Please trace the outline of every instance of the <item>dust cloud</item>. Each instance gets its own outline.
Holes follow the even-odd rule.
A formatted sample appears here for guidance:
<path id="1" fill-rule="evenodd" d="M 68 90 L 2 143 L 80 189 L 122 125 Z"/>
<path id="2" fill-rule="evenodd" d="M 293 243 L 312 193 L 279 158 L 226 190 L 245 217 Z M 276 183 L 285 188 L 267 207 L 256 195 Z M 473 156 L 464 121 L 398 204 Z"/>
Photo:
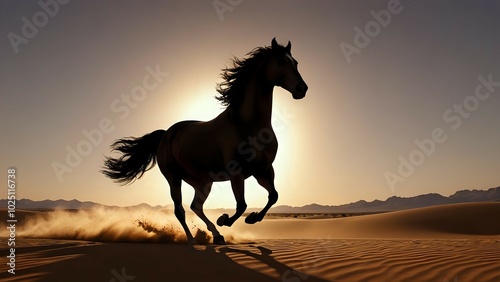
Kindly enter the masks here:
<path id="1" fill-rule="evenodd" d="M 183 229 L 171 210 L 138 207 L 122 208 L 107 207 L 84 210 L 59 210 L 43 212 L 32 212 L 26 213 L 22 220 L 18 221 L 16 230 L 19 237 L 43 238 L 111 242 L 130 242 L 173 243 L 186 244 L 187 240 Z M 206 228 L 206 224 L 194 214 L 187 212 L 186 217 L 186 222 L 198 244 L 211 244 L 212 234 Z M 234 243 L 244 238 L 230 234 L 226 230 L 224 235 L 228 243 Z M 0 236 L 5 237 L 9 234 L 4 234 L 6 229 L 2 228 Z"/>

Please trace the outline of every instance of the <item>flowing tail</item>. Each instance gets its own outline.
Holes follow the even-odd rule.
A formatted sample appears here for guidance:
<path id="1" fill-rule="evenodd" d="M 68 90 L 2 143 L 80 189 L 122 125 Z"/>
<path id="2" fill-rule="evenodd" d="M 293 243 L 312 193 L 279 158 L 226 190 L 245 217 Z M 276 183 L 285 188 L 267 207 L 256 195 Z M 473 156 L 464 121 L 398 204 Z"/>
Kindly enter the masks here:
<path id="1" fill-rule="evenodd" d="M 111 145 L 112 151 L 119 151 L 123 155 L 117 158 L 106 157 L 104 164 L 104 169 L 100 171 L 106 176 L 123 185 L 129 184 L 138 179 L 147 171 L 156 165 L 156 155 L 159 144 L 166 130 L 157 130 L 138 138 L 129 137 L 117 140 Z"/>

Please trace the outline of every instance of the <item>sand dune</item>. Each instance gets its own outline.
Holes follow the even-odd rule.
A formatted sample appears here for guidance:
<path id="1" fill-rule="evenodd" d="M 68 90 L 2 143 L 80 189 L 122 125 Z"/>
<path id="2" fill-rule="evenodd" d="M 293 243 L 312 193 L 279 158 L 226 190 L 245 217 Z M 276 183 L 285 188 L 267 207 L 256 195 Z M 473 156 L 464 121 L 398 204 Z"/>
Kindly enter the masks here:
<path id="1" fill-rule="evenodd" d="M 500 216 L 500 203 L 474 203 L 454 204 L 430 207 L 394 212 L 345 218 L 327 219 L 276 219 L 264 221 L 254 226 L 248 225 L 240 221 L 232 227 L 240 232 L 251 234 L 257 238 L 282 239 L 357 238 L 476 238 L 483 236 L 500 238 L 500 224 L 498 224 Z"/>
<path id="2" fill-rule="evenodd" d="M 9 275 L 5 263 L 0 266 L 0 281 L 216 281 L 283 281 L 288 282 L 311 281 L 426 281 L 454 282 L 475 281 L 500 281 L 500 228 L 498 221 L 500 214 L 500 203 L 468 203 L 433 207 L 381 214 L 339 219 L 267 219 L 255 225 L 236 224 L 231 230 L 223 228 L 223 234 L 234 234 L 235 239 L 228 246 L 151 243 L 128 243 L 26 238 L 18 238 L 16 275 Z M 130 226 L 122 225 L 130 233 Z M 27 219 L 34 214 L 26 214 Z M 140 234 L 135 231 L 129 234 Z"/>

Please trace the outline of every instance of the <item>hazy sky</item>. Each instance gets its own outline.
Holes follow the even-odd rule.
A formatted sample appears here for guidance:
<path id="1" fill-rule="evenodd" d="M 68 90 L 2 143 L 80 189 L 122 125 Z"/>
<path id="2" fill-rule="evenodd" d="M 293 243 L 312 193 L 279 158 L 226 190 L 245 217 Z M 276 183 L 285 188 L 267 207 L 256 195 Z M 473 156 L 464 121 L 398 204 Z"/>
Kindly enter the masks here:
<path id="1" fill-rule="evenodd" d="M 279 203 L 297 206 L 311 203 L 336 204 L 434 192 L 449 195 L 460 189 L 484 189 L 500 185 L 500 1 L 235 1 L 20 1 L 1 1 L 0 141 L 1 180 L 4 184 L 8 167 L 18 168 L 18 198 L 85 200 L 117 205 L 148 204 L 171 204 L 168 185 L 156 166 L 135 184 L 124 187 L 115 184 L 98 172 L 113 140 L 127 136 L 140 136 L 160 128 L 166 129 L 178 121 L 188 119 L 209 120 L 224 109 L 214 98 L 220 72 L 232 55 L 240 58 L 255 47 L 269 45 L 274 36 L 282 44 L 292 41 L 292 54 L 299 63 L 299 70 L 310 88 L 304 100 L 293 100 L 290 93 L 276 87 L 273 120 L 280 144 L 275 165 Z M 228 184 L 215 184 L 206 208 L 235 207 L 235 202 Z M 249 207 L 264 206 L 268 194 L 250 178 L 247 182 L 246 196 Z M 186 183 L 183 188 L 185 204 L 191 202 L 193 191 Z M 144 93 L 138 92 L 149 77 L 150 87 Z M 61 172 L 59 164 L 69 168 Z"/>

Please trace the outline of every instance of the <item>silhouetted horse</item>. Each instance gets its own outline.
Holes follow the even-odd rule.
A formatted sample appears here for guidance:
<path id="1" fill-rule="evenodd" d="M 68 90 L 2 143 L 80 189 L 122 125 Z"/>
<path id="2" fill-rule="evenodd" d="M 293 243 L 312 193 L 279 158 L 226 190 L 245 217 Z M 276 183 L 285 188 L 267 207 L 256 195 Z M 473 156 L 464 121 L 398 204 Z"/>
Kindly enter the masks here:
<path id="1" fill-rule="evenodd" d="M 237 204 L 235 214 L 230 217 L 225 213 L 216 220 L 219 226 L 231 226 L 244 212 L 247 207 L 244 196 L 244 180 L 252 175 L 269 192 L 268 203 L 259 213 L 253 212 L 246 217 L 245 222 L 251 224 L 261 221 L 269 209 L 279 199 L 274 184 L 274 172 L 272 164 L 276 156 L 278 144 L 271 123 L 273 92 L 274 86 L 279 86 L 289 91 L 296 100 L 304 97 L 308 87 L 297 70 L 297 61 L 291 56 L 291 42 L 286 47 L 279 45 L 274 38 L 270 47 L 262 47 L 252 50 L 243 61 L 234 57 L 232 67 L 223 70 L 222 76 L 225 81 L 216 86 L 219 96 L 215 97 L 227 108 L 219 115 L 210 121 L 182 121 L 175 124 L 167 130 L 157 130 L 140 138 L 126 138 L 115 141 L 111 147 L 123 155 L 118 158 L 106 158 L 103 173 L 120 184 L 128 184 L 139 178 L 157 162 L 162 173 L 168 181 L 175 208 L 175 214 L 182 226 L 189 242 L 196 243 L 185 221 L 185 212 L 182 205 L 181 184 L 182 179 L 195 188 L 195 195 L 190 208 L 205 222 L 213 235 L 215 244 L 225 244 L 224 238 L 203 212 L 203 205 L 211 190 L 213 181 L 230 181 Z"/>

